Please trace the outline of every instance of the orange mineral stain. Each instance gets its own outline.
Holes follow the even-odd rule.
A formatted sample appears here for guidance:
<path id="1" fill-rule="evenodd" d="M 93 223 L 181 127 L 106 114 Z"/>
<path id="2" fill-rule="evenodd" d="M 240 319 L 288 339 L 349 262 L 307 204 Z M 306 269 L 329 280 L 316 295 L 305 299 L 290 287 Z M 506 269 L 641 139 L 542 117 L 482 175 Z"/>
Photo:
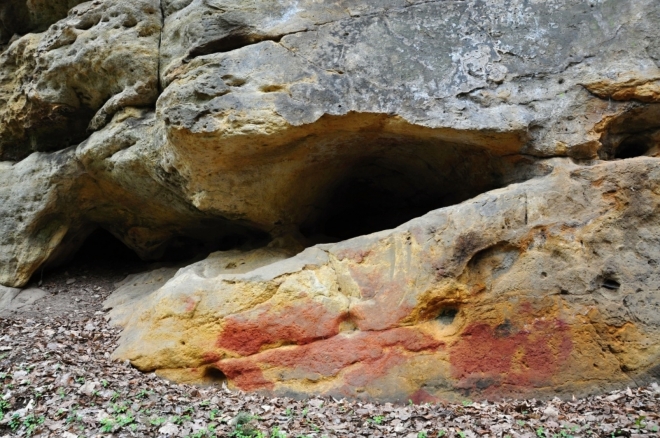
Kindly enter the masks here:
<path id="1" fill-rule="evenodd" d="M 573 346 L 568 325 L 558 319 L 534 320 L 529 329 L 516 331 L 507 323 L 494 327 L 487 324 L 472 324 L 465 329 L 457 342 L 450 347 L 450 361 L 452 368 L 452 377 L 458 380 L 457 387 L 468 389 L 473 388 L 484 390 L 492 386 L 509 385 L 520 387 L 531 387 L 547 385 L 571 353 Z"/>
<path id="2" fill-rule="evenodd" d="M 302 345 L 321 339 L 332 337 L 338 334 L 340 324 L 347 317 L 346 313 L 332 312 L 320 303 L 312 302 L 306 302 L 300 305 L 288 306 L 278 309 L 268 306 L 250 314 L 245 314 L 229 317 L 226 322 L 215 346 L 246 356 L 258 353 L 264 346 L 293 344 Z"/>
<path id="3" fill-rule="evenodd" d="M 262 370 L 273 368 L 282 368 L 302 371 L 308 373 L 313 373 L 325 378 L 337 376 L 340 372 L 350 366 L 355 365 L 344 377 L 346 383 L 351 386 L 363 386 L 377 378 L 386 375 L 389 370 L 405 361 L 412 354 L 423 351 L 433 351 L 445 346 L 443 342 L 417 330 L 406 328 L 398 328 L 379 332 L 359 332 L 349 335 L 340 335 L 303 345 L 272 349 L 244 358 L 222 360 L 216 365 L 242 390 L 269 389 L 273 384 L 264 378 Z"/>

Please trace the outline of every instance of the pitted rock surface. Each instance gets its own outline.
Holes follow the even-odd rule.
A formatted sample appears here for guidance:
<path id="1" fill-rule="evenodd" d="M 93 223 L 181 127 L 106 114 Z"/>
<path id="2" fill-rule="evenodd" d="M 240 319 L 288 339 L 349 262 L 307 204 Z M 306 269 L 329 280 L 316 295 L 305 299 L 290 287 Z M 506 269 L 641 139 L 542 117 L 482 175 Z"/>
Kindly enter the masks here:
<path id="1" fill-rule="evenodd" d="M 462 397 L 545 396 L 595 392 L 658 378 L 660 363 L 657 274 L 660 117 L 660 4 L 656 1 L 582 0 L 342 1 L 108 0 L 9 1 L 0 6 L 0 161 L 0 285 L 23 288 L 38 271 L 67 263 L 95 230 L 105 229 L 145 260 L 197 258 L 187 268 L 161 270 L 126 280 L 107 303 L 114 321 L 126 330 L 114 357 L 174 380 L 199 383 L 227 380 L 231 387 L 294 395 L 325 394 L 384 400 L 421 401 Z"/>

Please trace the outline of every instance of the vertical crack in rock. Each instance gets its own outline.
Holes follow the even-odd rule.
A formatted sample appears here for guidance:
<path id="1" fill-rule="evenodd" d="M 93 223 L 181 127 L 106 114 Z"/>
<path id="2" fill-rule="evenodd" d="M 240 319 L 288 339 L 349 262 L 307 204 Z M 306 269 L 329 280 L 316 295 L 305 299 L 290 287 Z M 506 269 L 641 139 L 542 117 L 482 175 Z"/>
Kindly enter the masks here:
<path id="1" fill-rule="evenodd" d="M 158 56 L 157 73 L 156 71 L 157 76 L 158 88 L 159 95 L 164 89 L 161 77 L 161 66 L 162 58 L 161 51 L 163 36 L 164 31 L 165 33 L 165 19 L 166 17 L 163 2 L 165 0 L 159 0 L 160 11 L 161 15 L 161 27 L 159 36 L 158 47 Z"/>

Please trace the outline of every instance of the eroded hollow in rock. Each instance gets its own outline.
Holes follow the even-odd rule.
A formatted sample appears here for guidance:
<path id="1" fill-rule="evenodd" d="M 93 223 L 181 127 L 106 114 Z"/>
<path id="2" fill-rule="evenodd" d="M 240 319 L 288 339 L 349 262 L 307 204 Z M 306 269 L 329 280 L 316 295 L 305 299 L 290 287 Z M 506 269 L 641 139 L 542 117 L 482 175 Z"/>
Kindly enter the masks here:
<path id="1" fill-rule="evenodd" d="M 151 256 L 146 257 L 127 245 L 108 231 L 100 227 L 87 229 L 76 233 L 72 233 L 44 265 L 43 269 L 47 272 L 67 270 L 78 271 L 90 271 L 102 273 L 124 273 L 139 272 L 159 266 L 178 265 L 182 263 L 190 263 L 204 258 L 213 251 L 222 251 L 242 247 L 248 248 L 262 246 L 269 240 L 266 233 L 255 231 L 224 235 L 220 237 L 209 232 L 205 240 L 200 234 L 194 237 L 183 235 L 175 235 L 163 242 L 155 242 L 161 244 L 162 249 Z"/>
<path id="2" fill-rule="evenodd" d="M 432 210 L 460 203 L 485 192 L 530 177 L 519 161 L 516 171 L 512 166 L 513 157 L 504 157 L 493 154 L 488 149 L 474 146 L 427 141 L 421 142 L 405 138 L 377 138 L 380 143 L 377 152 L 372 156 L 361 157 L 328 164 L 327 171 L 336 174 L 331 183 L 318 193 L 313 210 L 299 228 L 303 235 L 317 241 L 337 241 L 396 227 L 412 219 L 423 215 Z"/>
<path id="3" fill-rule="evenodd" d="M 660 105 L 633 105 L 629 110 L 611 120 L 603 132 L 601 139 L 603 146 L 599 154 L 602 159 L 625 159 L 643 156 L 660 156 Z"/>
<path id="4" fill-rule="evenodd" d="M 66 254 L 59 254 L 59 258 L 45 265 L 46 270 L 57 269 L 57 270 L 66 269 L 82 270 L 95 269 L 99 268 L 103 270 L 114 271 L 128 271 L 145 269 L 148 265 L 137 254 L 109 232 L 101 228 L 98 228 L 90 233 L 86 238 L 78 240 L 77 247 Z"/>

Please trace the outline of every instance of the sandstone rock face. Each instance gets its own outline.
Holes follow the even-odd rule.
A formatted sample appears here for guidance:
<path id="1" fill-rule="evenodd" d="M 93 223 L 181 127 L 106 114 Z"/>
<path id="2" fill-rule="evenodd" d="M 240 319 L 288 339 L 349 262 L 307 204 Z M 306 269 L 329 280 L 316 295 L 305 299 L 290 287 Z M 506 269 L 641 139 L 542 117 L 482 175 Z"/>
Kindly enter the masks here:
<path id="1" fill-rule="evenodd" d="M 0 57 L 0 158 L 13 160 L 23 158 L 31 152 L 58 149 L 74 145 L 85 139 L 87 128 L 95 130 L 103 126 L 117 110 L 127 106 L 147 106 L 154 103 L 158 95 L 157 67 L 161 25 L 161 13 L 158 0 L 140 0 L 131 2 L 113 1 L 84 3 L 71 10 L 67 18 L 56 23 L 42 34 L 31 34 L 16 40 Z"/>
<path id="2" fill-rule="evenodd" d="M 224 375 L 237 389 L 266 390 L 285 395 L 319 394 L 405 401 L 443 400 L 459 394 L 475 397 L 576 394 L 615 384 L 626 385 L 658 377 L 660 321 L 657 269 L 660 233 L 658 229 L 660 168 L 655 159 L 640 159 L 583 167 L 554 161 L 551 175 L 482 195 L 461 205 L 432 212 L 397 228 L 335 244 L 311 247 L 295 257 L 272 263 L 246 271 L 239 269 L 235 253 L 220 253 L 180 271 L 159 289 L 117 306 L 125 331 L 116 357 L 129 360 L 138 367 L 178 381 L 210 381 Z M 119 290 L 113 299 L 118 300 L 126 292 Z"/>
<path id="3" fill-rule="evenodd" d="M 114 320 L 126 328 L 116 357 L 175 380 L 207 383 L 227 378 L 233 387 L 298 395 L 321 393 L 386 400 L 429 400 L 467 394 L 477 397 L 582 393 L 657 377 L 660 323 L 652 310 L 656 307 L 658 158 L 660 150 L 660 5 L 656 0 L 447 1 L 360 0 L 322 1 L 128 0 L 28 2 L 10 0 L 0 11 L 0 86 L 0 166 L 0 284 L 21 288 L 37 270 L 67 262 L 94 229 L 104 228 L 145 259 L 222 249 L 194 265 L 130 280 L 108 301 Z"/>

